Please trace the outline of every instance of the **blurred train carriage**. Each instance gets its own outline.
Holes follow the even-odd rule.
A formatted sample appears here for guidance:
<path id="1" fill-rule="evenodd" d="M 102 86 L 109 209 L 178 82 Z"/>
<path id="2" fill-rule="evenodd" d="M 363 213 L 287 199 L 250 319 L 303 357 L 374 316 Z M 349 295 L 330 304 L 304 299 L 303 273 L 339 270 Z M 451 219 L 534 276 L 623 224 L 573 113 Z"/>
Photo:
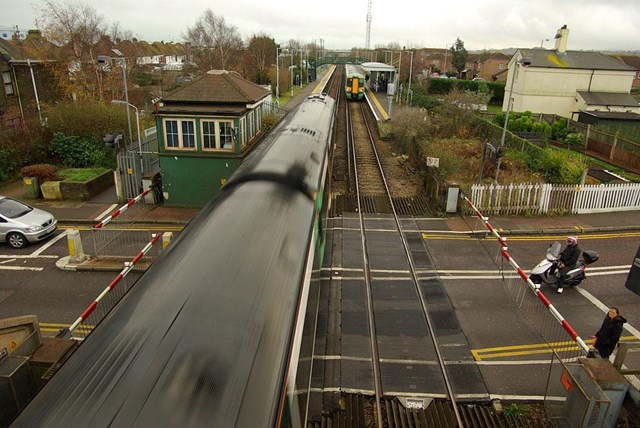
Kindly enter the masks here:
<path id="1" fill-rule="evenodd" d="M 131 426 L 232 427 L 305 427 L 320 284 L 319 276 L 324 245 L 324 215 L 327 205 L 331 140 L 335 100 L 325 95 L 310 96 L 281 122 L 227 182 L 219 196 L 204 207 L 166 251 L 152 265 L 17 418 L 12 427 L 127 427 Z"/>
<path id="2" fill-rule="evenodd" d="M 350 100 L 360 100 L 364 98 L 365 86 L 365 74 L 363 70 L 360 66 L 353 64 L 345 64 L 345 90 L 346 98 Z"/>

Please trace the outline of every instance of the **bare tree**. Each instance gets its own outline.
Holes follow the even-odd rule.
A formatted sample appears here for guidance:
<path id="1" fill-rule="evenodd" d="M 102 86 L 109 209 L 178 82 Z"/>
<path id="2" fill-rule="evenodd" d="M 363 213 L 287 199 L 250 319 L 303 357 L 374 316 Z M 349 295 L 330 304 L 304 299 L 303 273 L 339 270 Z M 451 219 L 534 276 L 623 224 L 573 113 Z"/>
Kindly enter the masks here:
<path id="1" fill-rule="evenodd" d="M 40 9 L 41 19 L 36 23 L 42 28 L 45 38 L 50 43 L 40 43 L 34 46 L 34 54 L 43 59 L 54 60 L 45 64 L 56 78 L 59 87 L 67 97 L 77 99 L 101 97 L 101 73 L 96 64 L 95 48 L 107 32 L 102 16 L 98 15 L 92 7 L 83 3 L 67 3 L 45 0 Z"/>
<path id="2" fill-rule="evenodd" d="M 231 64 L 231 60 L 234 53 L 238 53 L 243 47 L 242 39 L 236 27 L 232 25 L 227 24 L 224 18 L 216 15 L 208 8 L 193 26 L 188 28 L 186 38 L 191 45 L 195 55 L 195 60 L 202 69 L 227 69 Z"/>
<path id="3" fill-rule="evenodd" d="M 274 63 L 276 58 L 276 44 L 273 38 L 263 33 L 257 35 L 253 35 L 249 40 L 247 49 L 250 66 L 254 71 L 253 79 L 256 83 L 261 84 L 270 83 L 269 70 Z"/>

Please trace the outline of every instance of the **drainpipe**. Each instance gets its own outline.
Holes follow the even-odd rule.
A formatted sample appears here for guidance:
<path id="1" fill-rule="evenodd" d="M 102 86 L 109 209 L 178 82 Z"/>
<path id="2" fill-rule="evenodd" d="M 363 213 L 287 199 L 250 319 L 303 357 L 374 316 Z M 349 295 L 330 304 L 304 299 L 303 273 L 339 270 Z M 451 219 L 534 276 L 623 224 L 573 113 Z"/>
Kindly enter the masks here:
<path id="1" fill-rule="evenodd" d="M 15 72 L 15 68 L 12 64 L 11 67 L 13 74 L 13 79 L 15 83 L 16 91 L 16 96 L 18 100 L 22 122 L 22 123 L 24 127 L 25 121 L 25 120 L 22 102 L 16 73 Z"/>
<path id="2" fill-rule="evenodd" d="M 31 67 L 30 59 L 27 59 L 28 66 L 29 66 L 32 83 L 38 112 L 41 125 L 43 124 L 41 110 L 35 79 L 32 66 Z"/>

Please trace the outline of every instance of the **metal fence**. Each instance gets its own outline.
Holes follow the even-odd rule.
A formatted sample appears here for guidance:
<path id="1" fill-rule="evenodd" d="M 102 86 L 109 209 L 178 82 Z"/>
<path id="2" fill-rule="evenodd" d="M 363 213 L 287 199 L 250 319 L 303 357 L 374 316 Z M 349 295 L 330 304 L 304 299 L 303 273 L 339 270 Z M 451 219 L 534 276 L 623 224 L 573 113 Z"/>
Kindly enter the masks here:
<path id="1" fill-rule="evenodd" d="M 556 185 L 544 183 L 523 183 L 503 185 L 472 185 L 470 198 L 474 205 L 487 214 L 496 215 L 530 215 L 553 214 L 580 214 L 619 211 L 640 210 L 640 183 L 624 183 L 589 185 Z"/>

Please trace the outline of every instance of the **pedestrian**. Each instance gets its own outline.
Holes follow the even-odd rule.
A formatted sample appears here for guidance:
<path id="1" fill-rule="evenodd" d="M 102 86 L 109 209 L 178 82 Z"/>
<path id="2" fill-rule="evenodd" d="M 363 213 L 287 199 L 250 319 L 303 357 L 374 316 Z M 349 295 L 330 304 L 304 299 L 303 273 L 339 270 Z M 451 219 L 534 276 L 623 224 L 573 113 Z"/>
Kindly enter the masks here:
<path id="1" fill-rule="evenodd" d="M 614 307 L 610 307 L 608 312 L 600 328 L 594 337 L 593 345 L 603 359 L 608 359 L 615 348 L 621 336 L 623 329 L 623 325 L 627 320 L 619 314 L 618 308 Z"/>
<path id="2" fill-rule="evenodd" d="M 560 257 L 558 263 L 559 275 L 557 293 L 562 293 L 565 279 L 568 271 L 575 267 L 581 254 L 581 250 L 578 244 L 578 238 L 574 236 L 568 236 L 566 242 L 566 248 L 560 253 Z"/>

